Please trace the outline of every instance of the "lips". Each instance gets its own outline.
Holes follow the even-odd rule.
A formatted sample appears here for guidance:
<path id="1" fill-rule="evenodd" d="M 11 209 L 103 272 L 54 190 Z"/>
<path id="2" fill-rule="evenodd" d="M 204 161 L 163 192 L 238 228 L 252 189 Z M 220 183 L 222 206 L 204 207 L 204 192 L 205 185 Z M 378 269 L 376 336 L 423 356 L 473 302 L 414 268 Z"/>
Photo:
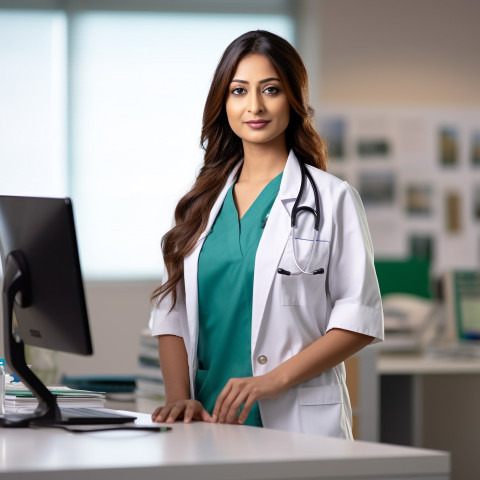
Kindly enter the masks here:
<path id="1" fill-rule="evenodd" d="M 270 121 L 266 120 L 252 120 L 250 121 L 245 122 L 245 123 L 252 128 L 259 129 L 264 127 L 270 123 Z"/>

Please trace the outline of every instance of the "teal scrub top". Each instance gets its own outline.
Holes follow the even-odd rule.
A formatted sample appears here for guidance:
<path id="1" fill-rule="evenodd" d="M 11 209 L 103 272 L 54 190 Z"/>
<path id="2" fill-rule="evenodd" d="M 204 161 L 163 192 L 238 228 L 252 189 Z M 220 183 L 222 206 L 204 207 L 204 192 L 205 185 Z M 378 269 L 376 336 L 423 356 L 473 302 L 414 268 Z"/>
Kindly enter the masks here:
<path id="1" fill-rule="evenodd" d="M 249 377 L 253 376 L 251 361 L 251 333 L 253 286 L 256 253 L 268 216 L 279 190 L 282 173 L 266 185 L 240 221 L 233 197 L 233 184 L 228 191 L 221 209 L 208 236 L 203 244 L 198 263 L 199 332 L 197 353 L 198 367 L 195 382 L 195 398 L 200 401 L 206 410 L 211 414 L 218 396 L 230 378 Z M 255 403 L 245 423 L 247 425 L 262 426 L 258 405 Z"/>

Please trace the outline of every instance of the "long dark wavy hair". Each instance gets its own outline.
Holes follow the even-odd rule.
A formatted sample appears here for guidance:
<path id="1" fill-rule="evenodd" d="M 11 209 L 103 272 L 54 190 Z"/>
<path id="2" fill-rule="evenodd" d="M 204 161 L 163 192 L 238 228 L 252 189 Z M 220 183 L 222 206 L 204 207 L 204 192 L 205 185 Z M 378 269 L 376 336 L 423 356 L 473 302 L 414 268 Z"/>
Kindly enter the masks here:
<path id="1" fill-rule="evenodd" d="M 184 276 L 184 259 L 193 249 L 199 237 L 206 228 L 210 212 L 229 175 L 243 155 L 242 141 L 231 129 L 228 122 L 225 105 L 228 89 L 240 61 L 249 54 L 261 54 L 269 60 L 280 78 L 290 104 L 290 118 L 286 133 L 287 150 L 293 150 L 299 161 L 312 165 L 322 170 L 326 170 L 326 145 L 312 126 L 313 110 L 309 104 L 308 77 L 305 67 L 297 51 L 284 39 L 272 33 L 260 30 L 245 33 L 233 41 L 226 49 L 216 69 L 204 108 L 201 138 L 201 146 L 204 151 L 204 163 L 191 190 L 181 198 L 175 210 L 175 226 L 162 237 L 162 250 L 167 273 L 167 280 L 152 293 L 152 300 L 163 301 L 170 293 L 172 300 L 171 309 L 175 306 L 177 299 L 177 284 Z"/>

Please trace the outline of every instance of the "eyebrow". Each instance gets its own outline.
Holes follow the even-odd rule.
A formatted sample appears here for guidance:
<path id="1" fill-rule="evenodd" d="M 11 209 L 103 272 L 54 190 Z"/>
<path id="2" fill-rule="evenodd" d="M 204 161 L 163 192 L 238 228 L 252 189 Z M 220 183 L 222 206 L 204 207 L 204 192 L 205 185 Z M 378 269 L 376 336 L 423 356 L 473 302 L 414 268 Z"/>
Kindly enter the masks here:
<path id="1" fill-rule="evenodd" d="M 276 81 L 280 82 L 280 79 L 279 79 L 275 77 L 268 77 L 270 78 L 263 79 L 258 82 L 261 84 L 266 83 L 272 81 Z M 249 82 L 245 80 L 238 79 L 234 79 L 230 82 L 232 83 L 236 83 L 249 84 Z"/>

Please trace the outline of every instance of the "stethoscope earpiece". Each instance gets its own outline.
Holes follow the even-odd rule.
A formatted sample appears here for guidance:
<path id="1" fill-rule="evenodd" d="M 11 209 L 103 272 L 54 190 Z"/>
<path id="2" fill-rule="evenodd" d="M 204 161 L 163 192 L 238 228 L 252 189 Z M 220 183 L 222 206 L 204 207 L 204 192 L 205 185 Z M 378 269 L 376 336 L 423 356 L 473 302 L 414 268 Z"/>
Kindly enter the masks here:
<path id="1" fill-rule="evenodd" d="M 293 273 L 289 271 L 282 268 L 278 268 L 277 271 L 278 274 L 289 276 L 292 275 L 298 275 L 302 273 L 305 273 L 300 271 L 296 273 Z M 315 270 L 310 274 L 315 275 L 320 274 L 324 274 L 324 268 L 320 268 L 320 269 Z M 309 274 L 309 272 L 306 273 Z"/>

